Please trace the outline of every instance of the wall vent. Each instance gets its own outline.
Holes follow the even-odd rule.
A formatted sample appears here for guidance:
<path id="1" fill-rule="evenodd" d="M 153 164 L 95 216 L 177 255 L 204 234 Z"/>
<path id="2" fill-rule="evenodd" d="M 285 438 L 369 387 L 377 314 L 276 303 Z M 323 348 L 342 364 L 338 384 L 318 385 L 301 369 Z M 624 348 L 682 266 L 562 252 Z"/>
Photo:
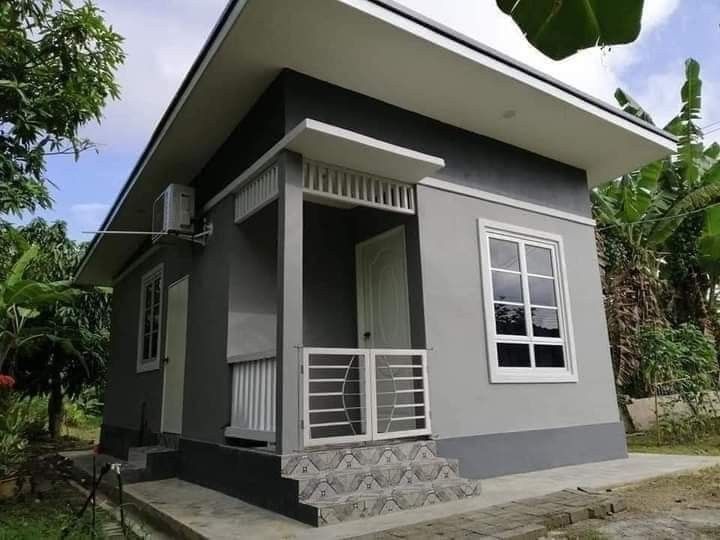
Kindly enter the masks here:
<path id="1" fill-rule="evenodd" d="M 303 167 L 303 177 L 304 192 L 313 198 L 333 200 L 341 205 L 350 207 L 359 205 L 408 214 L 415 214 L 414 190 L 412 185 L 406 184 L 401 182 L 315 161 L 305 160 Z"/>
<path id="2" fill-rule="evenodd" d="M 277 163 L 268 168 L 259 175 L 241 187 L 235 197 L 235 223 L 239 223 L 247 218 L 274 200 L 278 195 L 278 185 L 279 169 Z"/>

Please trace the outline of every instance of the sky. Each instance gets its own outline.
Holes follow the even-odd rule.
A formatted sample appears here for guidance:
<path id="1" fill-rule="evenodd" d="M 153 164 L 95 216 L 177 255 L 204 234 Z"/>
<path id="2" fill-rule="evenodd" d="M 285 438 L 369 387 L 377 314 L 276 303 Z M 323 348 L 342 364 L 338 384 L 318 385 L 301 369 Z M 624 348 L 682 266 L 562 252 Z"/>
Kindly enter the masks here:
<path id="1" fill-rule="evenodd" d="M 48 176 L 58 188 L 53 190 L 54 208 L 37 214 L 48 220 L 67 220 L 71 237 L 77 240 L 90 240 L 92 236 L 82 233 L 99 227 L 147 142 L 152 132 L 220 14 L 226 0 L 96 0 L 107 20 L 125 39 L 127 59 L 117 75 L 123 91 L 121 99 L 106 106 L 102 123 L 87 125 L 81 133 L 97 143 L 99 152 L 85 152 L 77 162 L 68 156 L 48 157 Z M 716 0 L 645 0 L 642 34 L 633 44 L 603 49 L 587 50 L 561 62 L 549 60 L 529 45 L 510 18 L 498 11 L 493 0 L 397 0 L 409 7 L 475 39 L 614 105 L 613 91 L 619 87 L 629 92 L 653 117 L 662 126 L 679 111 L 684 61 L 691 56 L 700 62 L 703 82 L 703 126 L 720 121 L 720 64 L 716 53 L 720 48 L 720 3 Z M 720 139 L 720 130 L 708 137 Z"/>

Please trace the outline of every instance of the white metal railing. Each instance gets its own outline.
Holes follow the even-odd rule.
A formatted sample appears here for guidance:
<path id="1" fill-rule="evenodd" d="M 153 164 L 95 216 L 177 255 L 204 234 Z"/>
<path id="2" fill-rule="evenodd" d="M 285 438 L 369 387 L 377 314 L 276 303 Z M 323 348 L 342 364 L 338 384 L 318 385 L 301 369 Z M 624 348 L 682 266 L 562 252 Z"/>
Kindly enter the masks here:
<path id="1" fill-rule="evenodd" d="M 306 193 L 319 197 L 338 201 L 354 205 L 368 206 L 402 213 L 415 214 L 414 186 L 397 181 L 380 177 L 340 167 L 305 159 L 303 166 L 303 186 Z"/>
<path id="2" fill-rule="evenodd" d="M 304 441 L 306 446 L 426 435 L 431 433 L 426 351 L 410 349 L 369 349 L 303 348 Z"/>
<path id="3" fill-rule="evenodd" d="M 242 187 L 235 196 L 235 223 L 239 223 L 247 218 L 274 200 L 278 195 L 279 169 L 278 165 L 274 164 L 269 167 Z"/>
<path id="4" fill-rule="evenodd" d="M 264 357 L 254 358 L 247 356 L 241 360 L 231 364 L 232 376 L 231 425 L 225 429 L 226 436 L 265 441 L 274 441 L 276 426 L 276 357 Z"/>

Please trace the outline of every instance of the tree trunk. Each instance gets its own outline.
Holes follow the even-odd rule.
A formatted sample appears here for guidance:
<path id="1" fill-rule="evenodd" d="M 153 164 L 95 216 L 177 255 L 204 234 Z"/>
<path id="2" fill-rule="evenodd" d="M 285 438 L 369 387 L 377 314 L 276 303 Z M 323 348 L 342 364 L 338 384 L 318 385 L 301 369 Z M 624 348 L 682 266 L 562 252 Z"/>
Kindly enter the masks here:
<path id="1" fill-rule="evenodd" d="M 50 438 L 54 440 L 58 439 L 61 434 L 61 430 L 64 416 L 62 386 L 60 373 L 53 368 L 50 380 L 50 393 L 48 401 L 48 429 Z M 54 353 L 51 357 L 50 365 L 54 368 Z"/>
<path id="2" fill-rule="evenodd" d="M 53 384 L 48 401 L 48 427 L 50 436 L 53 440 L 58 439 L 61 434 L 61 429 L 63 421 L 63 401 L 62 390 L 59 385 Z"/>

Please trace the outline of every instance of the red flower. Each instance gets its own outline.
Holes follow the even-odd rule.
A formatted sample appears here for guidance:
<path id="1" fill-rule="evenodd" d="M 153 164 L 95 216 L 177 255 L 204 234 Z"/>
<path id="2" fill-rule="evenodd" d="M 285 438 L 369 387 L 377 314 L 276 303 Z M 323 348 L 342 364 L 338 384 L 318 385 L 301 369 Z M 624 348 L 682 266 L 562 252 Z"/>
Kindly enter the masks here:
<path id="1" fill-rule="evenodd" d="M 12 389 L 15 385 L 15 380 L 12 376 L 0 374 L 0 390 L 7 389 Z"/>

